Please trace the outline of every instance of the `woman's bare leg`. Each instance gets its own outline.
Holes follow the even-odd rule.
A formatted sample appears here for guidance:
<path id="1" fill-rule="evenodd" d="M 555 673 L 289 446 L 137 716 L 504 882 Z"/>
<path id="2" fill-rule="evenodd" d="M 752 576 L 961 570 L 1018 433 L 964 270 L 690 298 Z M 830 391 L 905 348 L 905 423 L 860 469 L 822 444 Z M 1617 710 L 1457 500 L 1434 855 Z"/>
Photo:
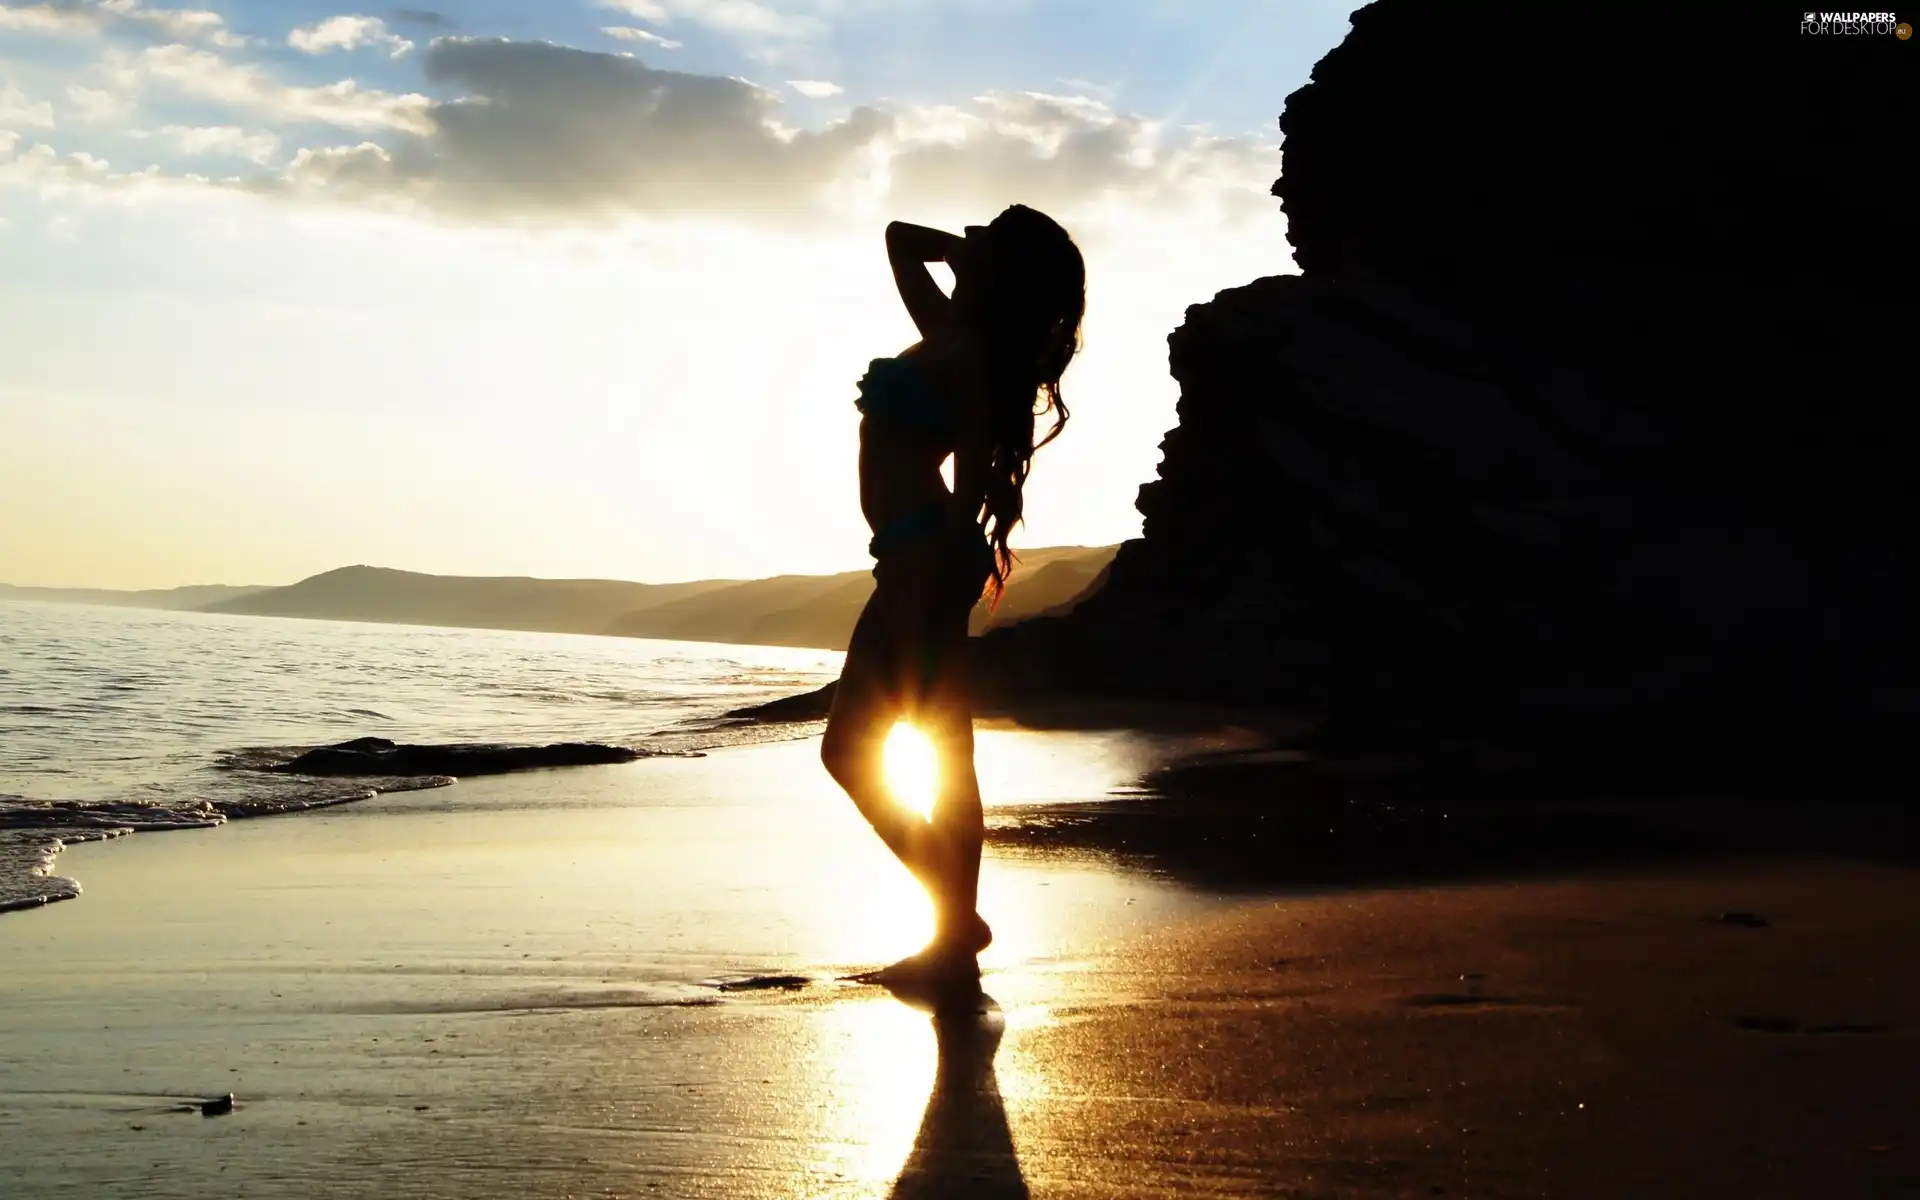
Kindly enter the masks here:
<path id="1" fill-rule="evenodd" d="M 877 595 L 862 612 L 850 641 L 822 743 L 822 762 L 890 850 L 931 891 L 938 868 L 927 861 L 930 840 L 927 822 L 898 804 L 887 783 L 884 767 L 884 743 L 900 711 L 901 700 L 887 650 L 887 616 Z"/>
<path id="2" fill-rule="evenodd" d="M 991 932 L 977 913 L 978 886 L 984 831 L 982 800 L 975 766 L 967 613 L 947 617 L 933 633 L 932 676 L 920 706 L 920 722 L 938 754 L 940 784 L 930 821 L 939 861 L 935 895 L 937 920 L 936 943 L 960 953 L 976 954 L 991 941 Z"/>
<path id="3" fill-rule="evenodd" d="M 926 888 L 935 906 L 936 932 L 928 960 L 971 959 L 991 942 L 991 932 L 975 911 L 984 828 L 980 791 L 973 761 L 972 705 L 967 625 L 970 612 L 922 613 L 924 601 L 937 599 L 907 588 L 887 602 L 877 593 L 861 614 L 850 641 L 822 745 L 822 762 L 884 842 Z M 930 821 L 900 806 L 884 774 L 884 745 L 893 725 L 901 716 L 909 716 L 936 747 L 940 785 Z"/>

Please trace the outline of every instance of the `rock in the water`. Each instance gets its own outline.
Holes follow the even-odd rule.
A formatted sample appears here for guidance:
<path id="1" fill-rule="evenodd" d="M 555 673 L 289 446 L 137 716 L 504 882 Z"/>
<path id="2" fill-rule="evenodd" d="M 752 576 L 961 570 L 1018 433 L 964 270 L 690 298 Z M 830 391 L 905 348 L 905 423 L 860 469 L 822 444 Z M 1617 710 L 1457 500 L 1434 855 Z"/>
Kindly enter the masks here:
<path id="1" fill-rule="evenodd" d="M 1657 30 L 1559 5 L 1377 0 L 1285 105 L 1281 196 L 1301 274 L 1266 277 L 1191 308 L 1169 345 L 1182 396 L 1157 479 L 1140 490 L 1143 536 L 1123 546 L 1103 587 L 1067 616 L 1022 622 L 982 638 L 982 687 L 1001 694 L 1100 693 L 1307 708 L 1410 723 L 1678 713 L 1814 722 L 1920 718 L 1920 473 L 1912 469 L 1911 331 L 1920 327 L 1920 240 L 1905 234 L 1920 203 L 1890 131 L 1914 127 L 1919 96 L 1896 39 L 1799 37 L 1794 14 L 1663 12 Z"/>
<path id="2" fill-rule="evenodd" d="M 594 743 L 562 743 L 540 746 L 480 744 L 404 745 L 380 738 L 366 737 L 306 751 L 289 762 L 270 768 L 284 773 L 323 776 L 472 776 L 567 766 L 627 763 L 644 756 L 635 749 Z"/>
<path id="3" fill-rule="evenodd" d="M 807 987 L 811 981 L 807 976 L 791 974 L 772 974 L 718 981 L 717 989 L 725 992 L 771 990 L 797 990 Z"/>
<path id="4" fill-rule="evenodd" d="M 725 714 L 729 718 L 775 723 L 811 721 L 825 718 L 830 713 L 835 684 L 830 683 L 812 691 L 732 710 Z"/>

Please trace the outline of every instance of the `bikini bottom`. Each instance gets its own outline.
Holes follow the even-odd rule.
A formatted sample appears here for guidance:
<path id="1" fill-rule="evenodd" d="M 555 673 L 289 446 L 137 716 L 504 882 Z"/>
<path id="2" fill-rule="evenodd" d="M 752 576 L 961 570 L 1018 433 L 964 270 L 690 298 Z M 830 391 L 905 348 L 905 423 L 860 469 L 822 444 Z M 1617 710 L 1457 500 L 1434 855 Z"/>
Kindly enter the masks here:
<path id="1" fill-rule="evenodd" d="M 887 557 L 892 550 L 919 540 L 940 535 L 944 528 L 942 507 L 937 504 L 929 504 L 908 511 L 883 524 L 870 539 L 869 552 L 876 560 Z M 969 547 L 975 558 L 983 564 L 986 571 L 991 574 L 993 553 L 984 531 L 973 526 L 964 531 L 954 531 L 956 538 L 963 536 L 979 543 L 977 548 Z"/>
<path id="2" fill-rule="evenodd" d="M 897 687 L 915 697 L 927 694 L 939 677 L 954 623 L 964 624 L 991 577 L 995 561 L 991 545 L 978 527 L 957 528 L 943 523 L 938 507 L 928 506 L 887 522 L 873 537 L 875 592 L 854 633 L 853 641 L 881 657 Z"/>

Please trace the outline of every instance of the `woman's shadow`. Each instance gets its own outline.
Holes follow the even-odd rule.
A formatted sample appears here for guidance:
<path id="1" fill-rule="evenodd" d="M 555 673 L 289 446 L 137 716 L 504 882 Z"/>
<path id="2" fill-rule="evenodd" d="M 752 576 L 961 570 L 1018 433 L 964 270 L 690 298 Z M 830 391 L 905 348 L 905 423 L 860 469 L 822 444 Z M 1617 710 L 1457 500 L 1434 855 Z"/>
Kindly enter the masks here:
<path id="1" fill-rule="evenodd" d="M 1020 1169 L 993 1065 L 1004 1028 L 1004 1018 L 997 1004 L 974 983 L 931 995 L 892 988 L 901 1000 L 930 1011 L 937 1040 L 938 1063 L 932 1091 L 910 1155 L 888 1196 L 894 1200 L 939 1200 L 962 1197 L 984 1200 L 1024 1200 L 1030 1195 Z"/>

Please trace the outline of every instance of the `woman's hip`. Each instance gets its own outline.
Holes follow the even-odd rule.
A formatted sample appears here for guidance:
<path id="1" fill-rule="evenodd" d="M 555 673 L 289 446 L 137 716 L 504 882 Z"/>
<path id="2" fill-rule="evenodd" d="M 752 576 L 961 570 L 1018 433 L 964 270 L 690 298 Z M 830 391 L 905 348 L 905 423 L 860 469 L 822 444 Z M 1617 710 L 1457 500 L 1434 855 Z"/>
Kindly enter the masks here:
<path id="1" fill-rule="evenodd" d="M 873 570 L 877 591 L 932 603 L 962 604 L 969 609 L 979 599 L 994 569 L 994 554 L 982 531 L 975 525 L 960 526 L 939 521 L 937 510 L 930 520 L 921 509 L 880 527 L 869 546 L 876 560 Z"/>

